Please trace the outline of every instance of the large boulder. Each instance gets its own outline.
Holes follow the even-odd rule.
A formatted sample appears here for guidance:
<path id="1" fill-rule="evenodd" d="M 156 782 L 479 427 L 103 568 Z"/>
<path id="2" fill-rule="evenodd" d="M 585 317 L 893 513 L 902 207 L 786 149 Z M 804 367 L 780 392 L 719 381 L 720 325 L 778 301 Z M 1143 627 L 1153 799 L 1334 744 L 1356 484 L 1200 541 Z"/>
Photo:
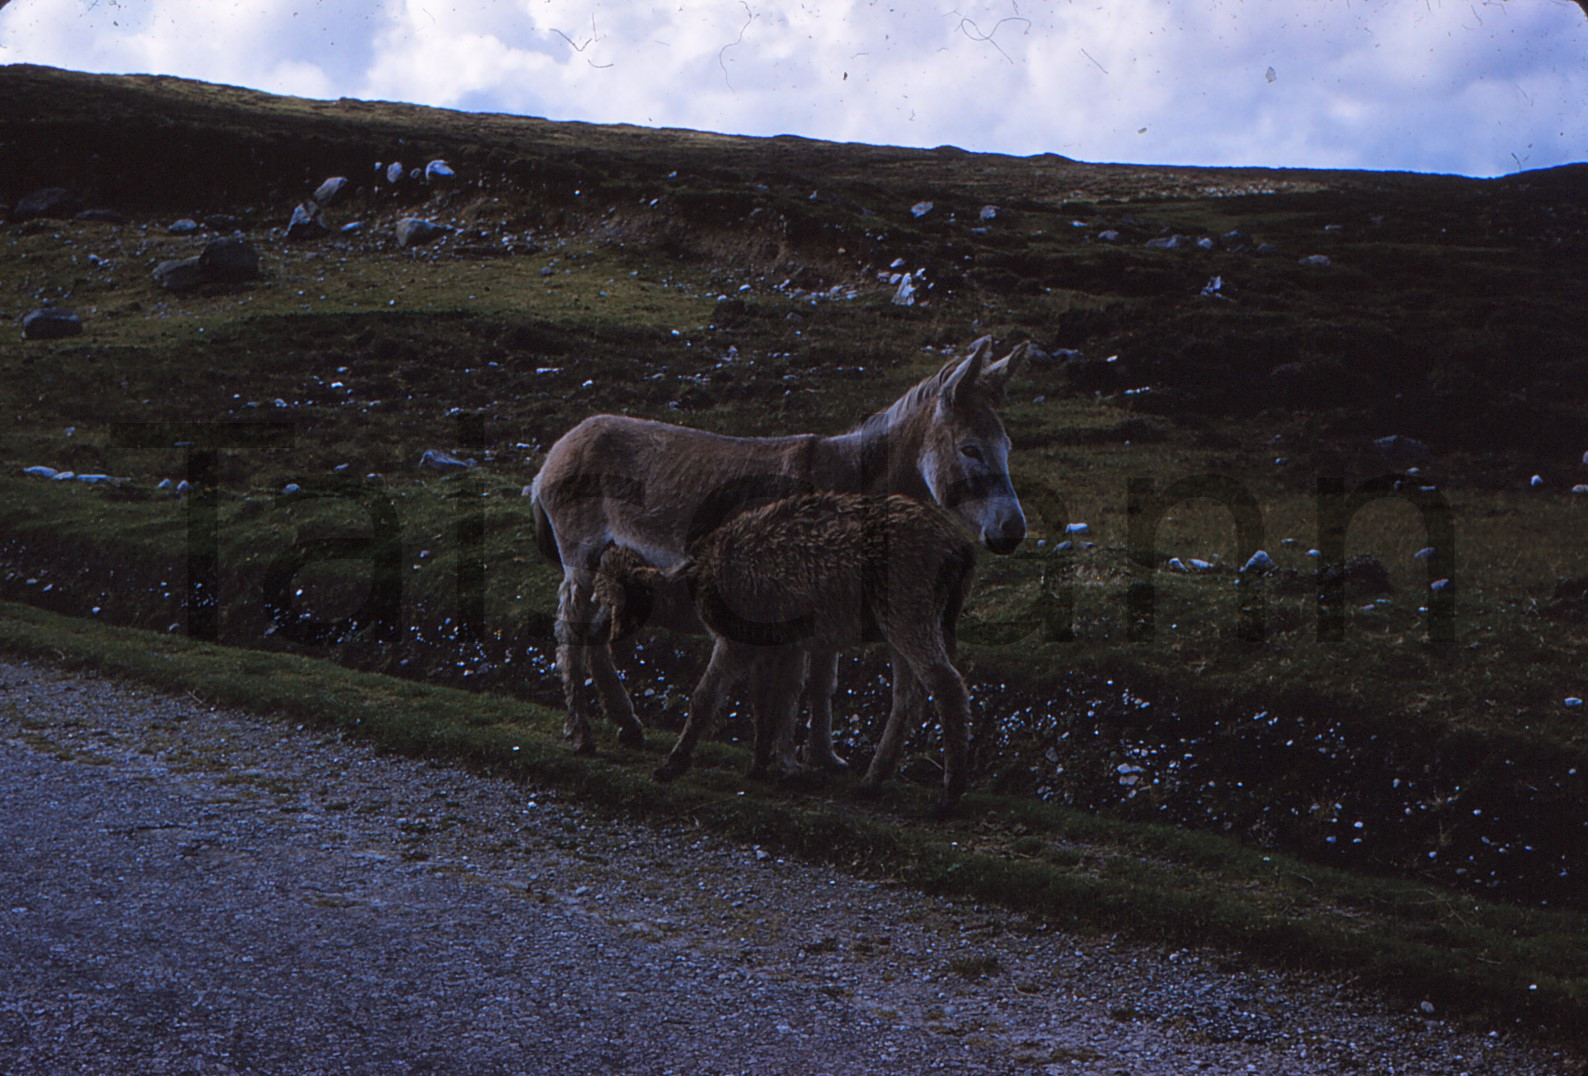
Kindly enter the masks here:
<path id="1" fill-rule="evenodd" d="M 22 326 L 24 338 L 37 340 L 44 339 L 56 339 L 80 335 L 83 329 L 79 315 L 73 310 L 52 307 L 33 310 L 22 318 Z"/>
<path id="2" fill-rule="evenodd" d="M 412 217 L 406 217 L 399 220 L 396 225 L 396 236 L 400 247 L 418 246 L 432 241 L 447 233 L 446 227 L 425 219 Z"/>
<path id="3" fill-rule="evenodd" d="M 21 221 L 37 218 L 70 218 L 84 208 L 83 199 L 77 193 L 66 188 L 52 187 L 35 190 L 21 199 L 12 207 L 10 214 L 12 220 Z"/>
<path id="4" fill-rule="evenodd" d="M 261 276 L 259 255 L 252 243 L 245 239 L 234 237 L 212 239 L 205 247 L 198 258 L 199 263 L 211 279 L 228 283 L 234 283 L 257 279 Z"/>
<path id="5" fill-rule="evenodd" d="M 296 240 L 318 238 L 328 234 L 329 230 L 323 211 L 314 200 L 306 200 L 295 207 L 285 235 L 290 240 Z"/>
<path id="6" fill-rule="evenodd" d="M 325 180 L 316 189 L 313 195 L 314 202 L 321 206 L 331 205 L 343 192 L 349 181 L 345 176 L 333 176 Z"/>
<path id="7" fill-rule="evenodd" d="M 153 271 L 153 277 L 158 285 L 168 291 L 181 292 L 192 290 L 208 282 L 211 278 L 209 272 L 201 263 L 201 256 L 194 256 L 182 259 L 176 259 L 160 262 Z"/>

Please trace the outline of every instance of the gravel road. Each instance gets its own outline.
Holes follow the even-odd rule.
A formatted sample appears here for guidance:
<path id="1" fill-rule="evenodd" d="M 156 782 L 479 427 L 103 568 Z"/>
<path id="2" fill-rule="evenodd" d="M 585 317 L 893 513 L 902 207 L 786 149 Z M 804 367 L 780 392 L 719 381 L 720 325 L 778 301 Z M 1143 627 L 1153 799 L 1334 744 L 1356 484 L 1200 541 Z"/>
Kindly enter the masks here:
<path id="1" fill-rule="evenodd" d="M 1248 968 L 1238 956 L 1212 951 L 1166 951 L 1060 932 L 1003 911 L 948 901 L 734 845 L 690 829 L 610 820 L 538 789 L 375 753 L 355 741 L 120 683 L 12 661 L 0 670 L 0 1071 L 25 1072 L 330 1072 L 789 1073 L 964 1072 L 1553 1073 L 1581 1071 L 1584 1058 L 1406 1011 L 1324 978 Z"/>

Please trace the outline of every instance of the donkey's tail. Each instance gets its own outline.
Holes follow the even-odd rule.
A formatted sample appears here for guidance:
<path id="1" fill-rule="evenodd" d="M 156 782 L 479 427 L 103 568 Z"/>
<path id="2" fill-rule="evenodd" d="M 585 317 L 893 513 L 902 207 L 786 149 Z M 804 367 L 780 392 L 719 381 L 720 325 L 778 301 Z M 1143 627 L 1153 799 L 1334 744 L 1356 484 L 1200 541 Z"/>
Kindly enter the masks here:
<path id="1" fill-rule="evenodd" d="M 951 661 L 957 660 L 957 624 L 973 585 L 976 565 L 974 549 L 965 542 L 945 563 L 941 570 L 946 589 L 943 599 L 942 633 L 946 650 Z"/>
<path id="2" fill-rule="evenodd" d="M 549 561 L 558 567 L 562 567 L 556 536 L 550 521 L 540 500 L 537 489 L 531 496 L 531 504 L 535 530 L 536 545 L 541 554 Z"/>

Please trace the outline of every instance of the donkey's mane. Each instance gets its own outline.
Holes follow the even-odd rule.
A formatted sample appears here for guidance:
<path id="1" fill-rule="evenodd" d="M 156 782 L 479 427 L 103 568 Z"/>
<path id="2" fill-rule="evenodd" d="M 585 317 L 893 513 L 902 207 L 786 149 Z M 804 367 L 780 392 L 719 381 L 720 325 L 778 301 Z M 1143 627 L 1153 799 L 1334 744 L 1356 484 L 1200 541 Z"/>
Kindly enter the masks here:
<path id="1" fill-rule="evenodd" d="M 858 432 L 864 436 L 887 432 L 928 402 L 935 402 L 947 377 L 960 364 L 958 359 L 946 364 L 936 373 L 917 383 L 887 407 L 866 417 L 851 432 Z"/>

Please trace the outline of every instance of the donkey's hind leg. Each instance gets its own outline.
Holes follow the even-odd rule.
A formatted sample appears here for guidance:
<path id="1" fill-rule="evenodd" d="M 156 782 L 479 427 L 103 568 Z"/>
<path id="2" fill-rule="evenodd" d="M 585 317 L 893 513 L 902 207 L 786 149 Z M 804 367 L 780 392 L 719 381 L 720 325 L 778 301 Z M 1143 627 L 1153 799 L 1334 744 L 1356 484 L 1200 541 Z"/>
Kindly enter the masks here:
<path id="1" fill-rule="evenodd" d="M 832 701 L 836 688 L 839 654 L 835 651 L 818 651 L 810 653 L 805 678 L 805 696 L 809 711 L 809 734 L 803 752 L 803 759 L 807 765 L 823 770 L 840 771 L 847 767 L 847 761 L 834 752 L 832 744 Z"/>
<path id="2" fill-rule="evenodd" d="M 629 747 L 644 744 L 643 729 L 612 663 L 607 639 L 608 621 L 594 600 L 591 579 L 579 573 L 568 573 L 559 589 L 559 606 L 556 627 L 558 669 L 563 681 L 567 713 L 563 734 L 579 753 L 594 753 L 595 745 L 590 723 L 592 685 L 608 718 L 618 725 L 620 742 Z"/>
<path id="3" fill-rule="evenodd" d="M 591 703 L 589 661 L 589 638 L 593 630 L 592 620 L 595 612 L 587 587 L 582 594 L 579 584 L 572 575 L 567 575 L 559 588 L 558 614 L 555 626 L 557 669 L 563 684 L 566 709 L 563 735 L 579 753 L 594 752 L 594 744 L 588 717 Z"/>

